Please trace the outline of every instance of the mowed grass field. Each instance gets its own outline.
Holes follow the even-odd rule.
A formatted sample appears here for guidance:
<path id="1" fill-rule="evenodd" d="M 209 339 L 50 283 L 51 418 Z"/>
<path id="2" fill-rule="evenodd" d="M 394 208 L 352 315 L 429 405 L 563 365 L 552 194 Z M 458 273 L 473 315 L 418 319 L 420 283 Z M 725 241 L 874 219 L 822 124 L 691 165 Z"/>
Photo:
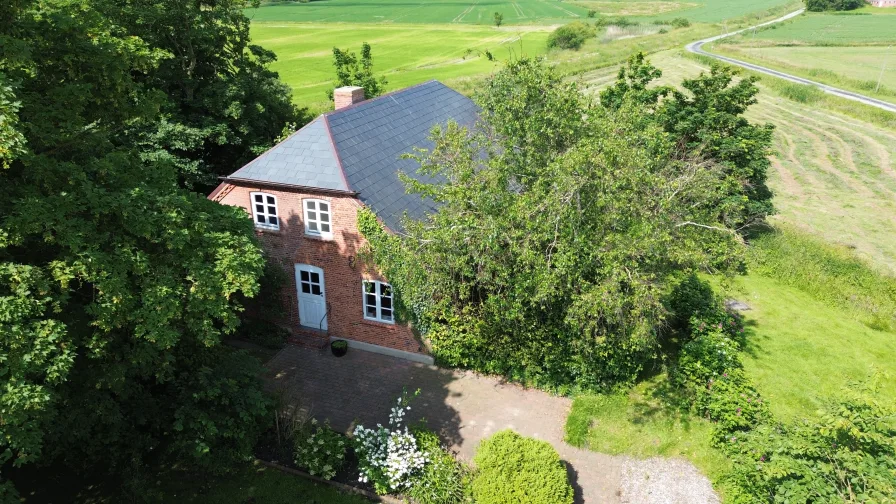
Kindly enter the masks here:
<path id="1" fill-rule="evenodd" d="M 713 23 L 738 18 L 790 4 L 794 4 L 794 0 L 581 0 L 571 1 L 549 0 L 491 0 L 487 2 L 464 0 L 443 0 L 434 3 L 423 0 L 379 0 L 375 3 L 362 0 L 315 0 L 307 3 L 293 2 L 281 2 L 265 4 L 259 8 L 246 10 L 247 15 L 255 21 L 394 23 L 443 23 L 492 25 L 494 12 L 502 13 L 504 25 L 527 24 L 556 25 L 579 19 L 586 19 L 590 9 L 604 16 L 640 16 L 652 18 L 686 17 L 692 21 Z"/>
<path id="2" fill-rule="evenodd" d="M 779 43 L 813 45 L 858 45 L 863 44 L 880 45 L 896 43 L 896 9 L 888 8 L 868 7 L 846 13 L 807 13 L 792 20 L 758 31 L 755 35 L 755 40 Z M 740 38 L 744 41 L 748 41 L 754 37 L 753 33 L 747 33 Z"/>
<path id="3" fill-rule="evenodd" d="M 487 74 L 496 69 L 499 64 L 486 58 L 483 51 L 489 51 L 498 59 L 506 61 L 511 55 L 537 56 L 545 51 L 548 31 L 499 29 L 493 27 L 454 25 L 386 25 L 335 23 L 253 23 L 250 29 L 253 41 L 276 53 L 279 59 L 272 67 L 293 90 L 293 100 L 300 105 L 317 109 L 328 106 L 326 93 L 332 86 L 335 76 L 333 65 L 332 50 L 334 46 L 359 53 L 363 42 L 371 43 L 375 73 L 388 79 L 387 90 L 394 90 L 434 79 L 445 81 L 462 77 Z"/>

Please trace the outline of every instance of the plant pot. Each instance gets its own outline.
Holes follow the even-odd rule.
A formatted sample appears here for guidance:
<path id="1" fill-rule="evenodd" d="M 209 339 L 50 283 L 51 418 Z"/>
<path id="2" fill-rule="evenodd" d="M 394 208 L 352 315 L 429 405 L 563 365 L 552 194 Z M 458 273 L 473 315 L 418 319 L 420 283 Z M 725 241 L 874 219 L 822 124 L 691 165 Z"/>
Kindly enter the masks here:
<path id="1" fill-rule="evenodd" d="M 344 340 L 334 340 L 330 345 L 331 351 L 334 356 L 339 357 L 346 355 L 348 348 L 347 342 Z"/>

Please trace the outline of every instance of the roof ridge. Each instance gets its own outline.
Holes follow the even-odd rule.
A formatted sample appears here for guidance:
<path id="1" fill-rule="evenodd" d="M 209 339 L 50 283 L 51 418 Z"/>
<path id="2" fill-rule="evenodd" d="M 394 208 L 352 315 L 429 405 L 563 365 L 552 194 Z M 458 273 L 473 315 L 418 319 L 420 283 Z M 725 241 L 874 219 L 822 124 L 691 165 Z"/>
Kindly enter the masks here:
<path id="1" fill-rule="evenodd" d="M 343 165 L 341 157 L 335 143 L 327 115 L 323 114 L 320 117 L 323 121 L 325 129 L 326 130 L 330 145 L 334 155 L 343 181 L 347 190 L 352 191 L 351 186 L 348 181 Z"/>
<path id="2" fill-rule="evenodd" d="M 427 84 L 437 83 L 446 88 L 452 89 L 436 79 L 430 79 L 430 80 L 411 86 L 392 91 L 387 93 L 346 106 L 338 109 L 332 110 L 321 115 L 321 117 L 328 117 L 337 113 L 352 109 L 364 104 L 370 103 L 385 98 L 423 86 Z"/>

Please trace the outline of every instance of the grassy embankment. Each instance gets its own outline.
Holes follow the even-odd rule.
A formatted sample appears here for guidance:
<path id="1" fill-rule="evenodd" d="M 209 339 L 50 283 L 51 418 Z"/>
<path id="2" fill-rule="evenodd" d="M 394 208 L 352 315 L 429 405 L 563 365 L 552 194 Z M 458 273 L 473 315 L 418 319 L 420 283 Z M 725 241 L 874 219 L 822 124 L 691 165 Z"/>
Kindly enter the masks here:
<path id="1" fill-rule="evenodd" d="M 758 64 L 834 86 L 890 101 L 896 101 L 896 10 L 870 7 L 847 13 L 808 13 L 790 21 L 753 32 L 747 32 L 720 42 L 708 49 L 714 52 Z"/>

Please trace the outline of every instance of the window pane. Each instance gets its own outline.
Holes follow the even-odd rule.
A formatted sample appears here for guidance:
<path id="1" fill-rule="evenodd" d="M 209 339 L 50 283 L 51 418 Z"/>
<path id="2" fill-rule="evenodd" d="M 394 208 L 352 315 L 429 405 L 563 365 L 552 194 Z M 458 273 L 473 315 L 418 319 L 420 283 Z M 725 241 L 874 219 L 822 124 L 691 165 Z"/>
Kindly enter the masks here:
<path id="1" fill-rule="evenodd" d="M 303 282 L 301 284 L 301 289 L 302 293 L 309 294 L 311 293 L 311 289 L 310 284 Z"/>
<path id="2" fill-rule="evenodd" d="M 262 223 L 262 224 L 266 223 L 265 218 L 265 216 L 261 214 L 260 214 L 256 216 L 257 220 L 258 223 Z"/>
<path id="3" fill-rule="evenodd" d="M 310 200 L 306 200 L 306 208 L 309 210 L 315 210 L 315 202 Z"/>
<path id="4" fill-rule="evenodd" d="M 255 207 L 257 212 L 260 213 L 264 213 L 264 205 L 258 204 L 256 204 Z"/>
<path id="5" fill-rule="evenodd" d="M 375 307 L 376 305 L 376 299 L 375 295 L 371 294 L 367 294 L 365 297 L 365 301 L 366 305 Z"/>
<path id="6" fill-rule="evenodd" d="M 308 217 L 307 217 L 309 221 L 315 221 L 317 220 L 317 216 L 316 212 L 309 210 L 307 213 Z"/>
<path id="7" fill-rule="evenodd" d="M 380 293 L 384 296 L 391 296 L 391 287 L 389 284 L 381 283 L 380 286 Z"/>
<path id="8" fill-rule="evenodd" d="M 392 319 L 392 311 L 387 309 L 383 309 L 382 312 L 380 319 L 391 321 Z"/>
<path id="9" fill-rule="evenodd" d="M 320 211 L 323 212 L 328 212 L 328 204 L 326 203 L 321 202 L 318 206 Z"/>
<path id="10" fill-rule="evenodd" d="M 272 196 L 267 196 L 267 203 L 270 205 L 274 205 L 275 203 L 275 198 Z"/>
<path id="11" fill-rule="evenodd" d="M 309 276 L 308 271 L 304 270 L 301 270 L 300 273 L 300 277 L 301 281 L 306 282 L 310 281 L 309 280 Z"/>
<path id="12" fill-rule="evenodd" d="M 322 232 L 328 233 L 330 232 L 330 228 L 329 224 L 321 224 L 321 228 Z"/>
<path id="13" fill-rule="evenodd" d="M 329 215 L 330 214 L 321 212 L 320 215 L 320 221 L 324 223 L 328 223 L 329 221 Z"/>
<path id="14" fill-rule="evenodd" d="M 310 231 L 317 232 L 318 230 L 317 223 L 313 221 L 311 221 L 308 223 L 309 229 Z"/>
<path id="15" fill-rule="evenodd" d="M 271 215 L 276 215 L 276 208 L 273 206 L 267 206 L 268 210 L 267 213 Z"/>
<path id="16" fill-rule="evenodd" d="M 318 273 L 316 272 L 311 272 L 310 275 L 310 281 L 313 283 L 320 283 L 320 277 Z"/>
<path id="17" fill-rule="evenodd" d="M 369 306 L 368 304 L 365 308 L 365 310 L 366 316 L 374 318 L 376 317 L 376 310 L 374 306 Z"/>
<path id="18" fill-rule="evenodd" d="M 392 307 L 392 301 L 390 297 L 382 297 L 380 301 L 381 301 L 381 307 L 384 309 L 391 309 Z"/>
<path id="19" fill-rule="evenodd" d="M 321 292 L 320 285 L 318 284 L 313 284 L 311 285 L 312 289 L 312 294 L 317 295 L 321 295 L 322 290 Z"/>
<path id="20" fill-rule="evenodd" d="M 255 201 L 260 203 L 263 202 L 263 198 L 261 194 L 255 194 L 254 197 Z"/>
<path id="21" fill-rule="evenodd" d="M 373 293 L 375 288 L 374 284 L 371 282 L 364 281 L 366 282 L 363 282 L 364 291 L 368 293 Z"/>
<path id="22" fill-rule="evenodd" d="M 270 224 L 275 225 L 279 224 L 278 223 L 277 217 L 273 216 L 269 216 L 268 219 Z"/>

